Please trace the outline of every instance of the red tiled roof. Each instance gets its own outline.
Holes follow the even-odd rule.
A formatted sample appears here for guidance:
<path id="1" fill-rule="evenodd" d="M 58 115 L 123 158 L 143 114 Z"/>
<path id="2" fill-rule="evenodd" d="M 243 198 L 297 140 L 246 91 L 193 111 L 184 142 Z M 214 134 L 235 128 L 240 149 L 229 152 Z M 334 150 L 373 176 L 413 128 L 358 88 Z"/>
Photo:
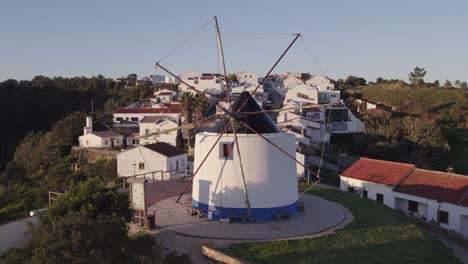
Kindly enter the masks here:
<path id="1" fill-rule="evenodd" d="M 392 186 L 398 183 L 402 178 L 406 176 L 414 169 L 414 165 L 410 164 L 402 163 L 380 160 L 365 158 L 361 158 L 341 174 L 341 176 L 357 179 L 370 182 Z"/>
<path id="2" fill-rule="evenodd" d="M 158 94 L 158 96 L 162 95 L 163 96 L 168 95 L 172 95 L 175 93 L 171 92 L 162 92 Z"/>
<path id="3" fill-rule="evenodd" d="M 468 176 L 454 174 L 420 169 L 416 169 L 397 186 L 394 191 L 427 198 L 450 203 L 463 205 L 468 207 L 468 200 L 466 196 L 468 192 Z"/>
<path id="4" fill-rule="evenodd" d="M 170 105 L 170 107 L 166 108 L 126 108 L 118 109 L 113 113 L 122 114 L 147 114 L 155 113 L 153 114 L 162 113 L 181 113 L 179 105 Z"/>

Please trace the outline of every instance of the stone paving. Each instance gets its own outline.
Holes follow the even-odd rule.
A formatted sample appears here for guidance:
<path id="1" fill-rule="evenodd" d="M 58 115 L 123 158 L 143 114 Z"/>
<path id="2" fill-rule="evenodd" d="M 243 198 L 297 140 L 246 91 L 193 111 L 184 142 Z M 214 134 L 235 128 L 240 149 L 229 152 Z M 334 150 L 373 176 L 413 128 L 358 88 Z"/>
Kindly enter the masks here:
<path id="1" fill-rule="evenodd" d="M 184 206 L 175 202 L 176 197 L 172 197 L 158 202 L 149 208 L 156 211 L 156 223 L 157 227 L 163 230 L 173 232 L 179 235 L 197 238 L 229 240 L 271 240 L 302 237 L 320 233 L 333 228 L 343 223 L 350 213 L 342 206 L 330 201 L 311 195 L 307 194 L 300 197 L 300 201 L 305 205 L 305 212 L 301 213 L 289 220 L 283 220 L 279 222 L 255 223 L 225 223 L 189 216 Z M 191 198 L 191 194 L 187 194 L 182 197 L 181 202 Z"/>

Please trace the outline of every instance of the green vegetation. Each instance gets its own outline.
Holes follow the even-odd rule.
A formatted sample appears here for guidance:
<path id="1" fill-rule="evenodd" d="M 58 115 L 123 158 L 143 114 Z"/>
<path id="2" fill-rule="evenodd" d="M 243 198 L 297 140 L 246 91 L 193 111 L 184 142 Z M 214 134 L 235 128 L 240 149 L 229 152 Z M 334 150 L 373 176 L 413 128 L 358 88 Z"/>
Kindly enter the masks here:
<path id="1" fill-rule="evenodd" d="M 311 189 L 310 193 L 344 205 L 352 212 L 355 218 L 354 222 L 333 234 L 311 239 L 235 244 L 227 248 L 227 253 L 257 263 L 460 263 L 456 256 L 440 242 L 416 224 L 414 220 L 399 214 L 393 210 L 370 200 L 360 198 L 338 190 L 318 186 Z"/>
<path id="2" fill-rule="evenodd" d="M 417 116 L 426 121 L 439 121 L 446 126 L 464 127 L 468 127 L 468 121 L 466 118 L 468 115 L 468 90 L 464 89 L 419 88 L 414 90 L 412 86 L 399 82 L 388 84 L 379 84 L 361 87 L 356 89 L 351 89 L 346 91 L 347 95 L 356 98 L 367 100 L 376 103 L 381 103 L 390 107 L 395 111 Z"/>
<path id="3" fill-rule="evenodd" d="M 106 187 L 96 178 L 77 184 L 71 184 L 68 192 L 57 200 L 48 209 L 46 213 L 39 218 L 39 224 L 31 229 L 31 238 L 23 249 L 14 249 L 9 251 L 0 258 L 0 263 L 7 263 L 11 264 L 18 263 L 178 263 L 179 256 L 172 254 L 168 260 L 163 257 L 162 248 L 150 237 L 142 237 L 130 238 L 127 234 L 127 223 L 132 219 L 127 194 Z M 186 255 L 181 259 L 186 262 Z"/>
<path id="4" fill-rule="evenodd" d="M 449 158 L 455 172 L 458 173 L 468 175 L 468 129 L 456 128 L 447 128 L 443 130 L 447 138 L 450 148 Z"/>
<path id="5" fill-rule="evenodd" d="M 133 73 L 128 79 L 127 83 L 107 79 L 100 75 L 90 78 L 81 77 L 67 78 L 58 77 L 52 78 L 38 76 L 29 81 L 8 80 L 0 83 L 0 91 L 2 95 L 0 99 L 0 115 L 5 124 L 14 124 L 0 131 L 0 172 L 0 203 L 0 224 L 9 221 L 28 215 L 28 211 L 45 207 L 47 203 L 47 191 L 53 191 L 64 192 L 70 183 L 84 180 L 88 178 L 97 178 L 104 182 L 115 177 L 115 164 L 100 162 L 84 166 L 79 173 L 74 173 L 70 170 L 71 160 L 69 156 L 71 146 L 76 144 L 85 123 L 86 112 L 73 112 L 77 110 L 89 111 L 94 110 L 94 129 L 98 130 L 107 129 L 112 123 L 111 111 L 153 93 L 153 88 L 149 82 L 134 86 L 136 77 Z"/>
<path id="6" fill-rule="evenodd" d="M 5 129 L 0 130 L 0 172 L 4 169 L 7 163 L 12 157 L 17 144 L 23 138 L 32 131 L 49 131 L 56 121 L 75 111 L 95 112 L 101 110 L 110 111 L 118 107 L 125 106 L 137 99 L 145 97 L 154 91 L 150 81 L 136 86 L 135 82 L 123 83 L 99 75 L 91 78 L 81 77 L 66 78 L 60 77 L 49 78 L 44 76 L 37 76 L 30 80 L 19 81 L 10 79 L 0 83 L 0 118 L 4 125 Z"/>
<path id="7" fill-rule="evenodd" d="M 415 164 L 417 167 L 445 171 L 450 164 L 448 156 L 449 150 L 447 142 L 442 132 L 441 128 L 432 122 L 426 122 L 414 117 L 395 118 L 389 119 L 377 117 L 363 117 L 366 118 L 366 128 L 364 133 L 350 135 L 334 136 L 331 140 L 333 150 L 337 152 L 345 152 L 354 156 L 364 156 L 372 158 L 402 162 Z"/>

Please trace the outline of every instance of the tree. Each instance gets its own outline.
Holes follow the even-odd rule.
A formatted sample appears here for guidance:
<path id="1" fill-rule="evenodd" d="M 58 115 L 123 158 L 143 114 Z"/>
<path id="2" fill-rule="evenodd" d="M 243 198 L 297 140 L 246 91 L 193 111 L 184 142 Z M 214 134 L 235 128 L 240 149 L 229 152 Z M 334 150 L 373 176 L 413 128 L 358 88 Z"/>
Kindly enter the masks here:
<path id="1" fill-rule="evenodd" d="M 435 80 L 433 84 L 435 86 L 433 87 L 439 88 L 440 87 L 440 83 L 439 80 Z"/>
<path id="2" fill-rule="evenodd" d="M 451 82 L 447 79 L 446 80 L 444 84 L 444 87 L 447 88 L 452 88 L 453 87 Z"/>
<path id="3" fill-rule="evenodd" d="M 176 142 L 176 146 L 179 148 L 184 149 L 185 147 L 184 141 L 182 135 L 182 129 L 178 129 L 177 131 Z M 182 124 L 181 119 L 179 116 L 178 121 L 178 127 L 181 127 Z"/>
<path id="4" fill-rule="evenodd" d="M 350 76 L 346 77 L 348 78 L 344 81 L 344 84 L 352 86 L 352 87 L 361 86 L 367 85 L 367 81 L 363 78 L 362 77 L 358 77 L 350 75 Z"/>
<path id="5" fill-rule="evenodd" d="M 413 71 L 409 75 L 409 79 L 411 83 L 412 84 L 416 86 L 420 86 L 424 84 L 424 78 L 426 74 L 426 72 L 425 68 L 415 67 Z"/>
<path id="6" fill-rule="evenodd" d="M 232 74 L 228 74 L 228 78 L 226 79 L 230 80 L 231 83 L 237 83 L 239 82 L 237 76 L 238 75 Z"/>
<path id="7" fill-rule="evenodd" d="M 461 85 L 461 81 L 460 80 L 456 80 L 453 85 L 455 88 L 462 88 L 460 87 Z"/>
<path id="8" fill-rule="evenodd" d="M 184 117 L 184 123 L 187 124 L 191 124 L 193 121 L 193 104 L 194 98 L 191 92 L 184 92 L 179 98 L 180 103 L 181 107 L 181 111 Z M 188 147 L 190 150 L 191 144 L 191 139 L 193 131 L 193 129 L 189 128 L 187 128 L 187 135 Z"/>
<path id="9" fill-rule="evenodd" d="M 460 86 L 461 89 L 468 89 L 468 83 L 465 81 L 461 83 Z"/>

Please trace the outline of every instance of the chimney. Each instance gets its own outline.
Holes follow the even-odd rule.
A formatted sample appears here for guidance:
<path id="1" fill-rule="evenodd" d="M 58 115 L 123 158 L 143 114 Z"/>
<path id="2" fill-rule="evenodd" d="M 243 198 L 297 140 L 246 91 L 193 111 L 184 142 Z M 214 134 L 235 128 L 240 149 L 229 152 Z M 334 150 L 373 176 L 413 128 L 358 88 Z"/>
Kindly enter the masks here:
<path id="1" fill-rule="evenodd" d="M 92 116 L 87 116 L 86 119 L 86 127 L 84 127 L 84 135 L 85 135 L 89 134 L 93 132 L 92 123 Z"/>

